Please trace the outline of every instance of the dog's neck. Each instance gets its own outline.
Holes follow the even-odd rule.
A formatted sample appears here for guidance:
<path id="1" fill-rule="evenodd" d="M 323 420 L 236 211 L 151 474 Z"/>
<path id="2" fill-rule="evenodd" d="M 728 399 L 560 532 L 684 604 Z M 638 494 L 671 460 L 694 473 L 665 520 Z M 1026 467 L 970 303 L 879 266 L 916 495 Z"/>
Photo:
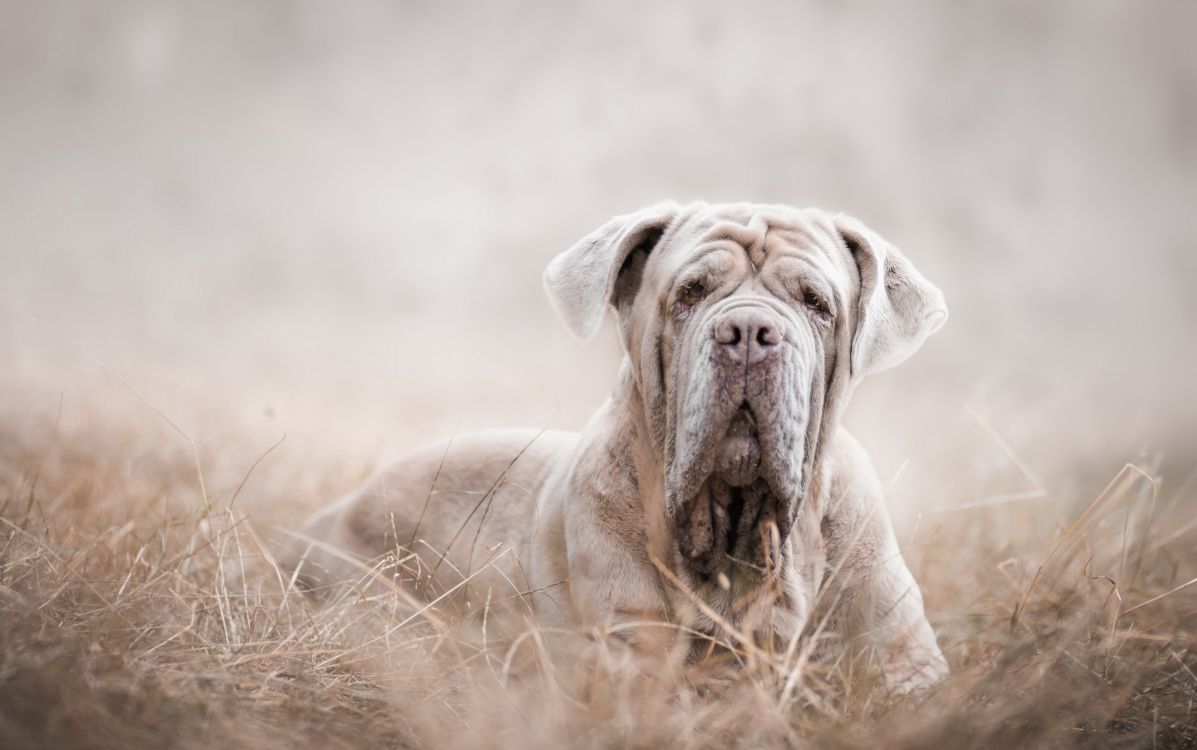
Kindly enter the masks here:
<path id="1" fill-rule="evenodd" d="M 650 411 L 644 395 L 636 380 L 631 359 L 624 357 L 616 384 L 605 409 L 615 419 L 608 437 L 608 448 L 628 458 L 621 466 L 631 474 L 628 478 L 636 488 L 643 508 L 651 551 L 662 561 L 672 557 L 673 542 L 666 513 L 665 487 L 666 469 L 664 455 L 654 436 L 654 427 L 650 422 Z"/>

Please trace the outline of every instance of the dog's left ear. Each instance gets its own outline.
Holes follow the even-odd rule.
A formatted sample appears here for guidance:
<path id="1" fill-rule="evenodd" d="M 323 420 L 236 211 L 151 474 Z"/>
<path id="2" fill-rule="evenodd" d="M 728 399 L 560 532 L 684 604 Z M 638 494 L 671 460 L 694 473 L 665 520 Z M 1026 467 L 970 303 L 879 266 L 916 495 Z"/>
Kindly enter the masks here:
<path id="1" fill-rule="evenodd" d="M 591 338 L 600 327 L 606 307 L 614 302 L 621 271 L 634 263 L 636 254 L 649 252 L 679 212 L 678 204 L 666 201 L 629 214 L 614 217 L 552 260 L 546 269 L 543 278 L 545 289 L 554 308 L 573 333 L 583 338 Z"/>
<path id="2" fill-rule="evenodd" d="M 939 330 L 947 319 L 948 311 L 941 291 L 920 274 L 901 252 L 861 222 L 849 216 L 839 215 L 833 219 L 847 250 L 858 268 L 861 285 L 851 350 L 851 370 L 854 378 L 876 373 L 898 365 L 915 352 L 930 335 Z"/>

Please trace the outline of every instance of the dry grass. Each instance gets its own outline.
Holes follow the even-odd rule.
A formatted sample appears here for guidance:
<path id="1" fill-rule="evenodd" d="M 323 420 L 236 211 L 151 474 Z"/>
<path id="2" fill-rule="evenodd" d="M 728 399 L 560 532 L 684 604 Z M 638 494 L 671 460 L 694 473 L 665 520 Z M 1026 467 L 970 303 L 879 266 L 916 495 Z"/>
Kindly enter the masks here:
<path id="1" fill-rule="evenodd" d="M 955 673 L 947 684 L 922 700 L 887 699 L 865 659 L 811 660 L 806 643 L 774 651 L 725 635 L 724 649 L 694 663 L 638 664 L 609 639 L 539 631 L 522 614 L 515 592 L 473 592 L 470 613 L 417 605 L 385 581 L 403 568 L 402 552 L 362 571 L 362 582 L 319 606 L 298 593 L 270 557 L 274 529 L 298 526 L 303 510 L 357 481 L 359 472 L 321 466 L 287 451 L 241 446 L 237 439 L 191 444 L 167 424 L 123 426 L 100 416 L 62 423 L 55 410 L 10 409 L 0 422 L 0 747 L 322 747 L 805 746 L 868 747 L 1063 746 L 1187 747 L 1197 744 L 1197 566 L 1191 495 L 1128 465 L 1096 499 L 1077 503 L 1063 497 L 1000 501 L 926 518 L 903 545 L 927 596 L 929 612 Z"/>

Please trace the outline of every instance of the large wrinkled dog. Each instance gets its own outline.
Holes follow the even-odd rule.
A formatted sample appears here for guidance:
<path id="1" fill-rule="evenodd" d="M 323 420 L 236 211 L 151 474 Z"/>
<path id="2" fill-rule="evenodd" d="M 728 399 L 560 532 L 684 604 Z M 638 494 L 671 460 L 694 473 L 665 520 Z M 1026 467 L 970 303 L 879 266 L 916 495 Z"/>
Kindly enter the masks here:
<path id="1" fill-rule="evenodd" d="M 614 218 L 552 261 L 543 277 L 550 299 L 565 322 L 580 336 L 594 335 L 608 306 L 614 310 L 626 356 L 614 392 L 581 433 L 498 431 L 467 435 L 411 455 L 309 521 L 293 560 L 310 586 L 361 573 L 352 561 L 405 547 L 418 555 L 418 572 L 441 592 L 477 571 L 470 583 L 509 597 L 514 586 L 525 592 L 542 622 L 609 626 L 651 650 L 663 628 L 617 627 L 651 617 L 714 633 L 723 621 L 761 636 L 790 639 L 821 622 L 875 650 L 891 687 L 909 691 L 934 683 L 948 670 L 923 611 L 921 593 L 901 557 L 868 456 L 838 424 L 846 401 L 861 377 L 897 365 L 948 317 L 942 296 L 895 248 L 850 216 L 772 205 L 667 204 Z M 481 565 L 510 547 L 519 564 Z"/>

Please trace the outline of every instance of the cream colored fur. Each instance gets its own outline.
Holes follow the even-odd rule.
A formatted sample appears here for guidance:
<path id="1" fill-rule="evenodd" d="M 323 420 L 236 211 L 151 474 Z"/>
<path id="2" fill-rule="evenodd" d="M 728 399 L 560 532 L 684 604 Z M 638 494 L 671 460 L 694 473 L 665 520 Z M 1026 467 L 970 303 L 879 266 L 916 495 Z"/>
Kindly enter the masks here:
<path id="1" fill-rule="evenodd" d="M 614 308 L 626 355 L 614 392 L 580 433 L 505 430 L 466 435 L 414 452 L 308 522 L 290 559 L 306 583 L 315 587 L 362 575 L 364 561 L 404 549 L 417 554 L 404 563 L 426 579 L 417 592 L 443 592 L 471 575 L 470 586 L 502 599 L 519 592 L 541 621 L 555 626 L 609 626 L 648 651 L 670 648 L 669 628 L 618 627 L 652 618 L 714 633 L 720 626 L 702 610 L 766 637 L 790 638 L 826 618 L 834 632 L 878 654 L 889 686 L 903 691 L 926 687 L 948 671 L 924 612 L 920 590 L 903 561 L 868 456 L 838 424 L 844 404 L 860 377 L 894 366 L 911 354 L 947 318 L 942 296 L 897 250 L 852 217 L 780 206 L 665 203 L 613 219 L 551 262 L 545 274 L 546 289 L 561 318 L 580 336 L 594 335 L 606 310 Z M 725 391 L 734 385 L 757 412 L 764 475 L 777 498 L 759 525 L 765 579 L 714 555 L 717 576 L 697 571 L 679 551 L 680 534 L 703 525 L 703 494 L 714 448 L 727 428 Z M 773 317 L 784 334 L 782 361 L 755 387 L 749 377 L 729 385 L 725 373 L 712 365 L 711 325 L 745 305 Z M 681 304 L 677 287 L 688 275 L 699 274 L 712 291 L 692 309 Z M 827 302 L 827 317 L 809 305 L 811 293 Z"/>

